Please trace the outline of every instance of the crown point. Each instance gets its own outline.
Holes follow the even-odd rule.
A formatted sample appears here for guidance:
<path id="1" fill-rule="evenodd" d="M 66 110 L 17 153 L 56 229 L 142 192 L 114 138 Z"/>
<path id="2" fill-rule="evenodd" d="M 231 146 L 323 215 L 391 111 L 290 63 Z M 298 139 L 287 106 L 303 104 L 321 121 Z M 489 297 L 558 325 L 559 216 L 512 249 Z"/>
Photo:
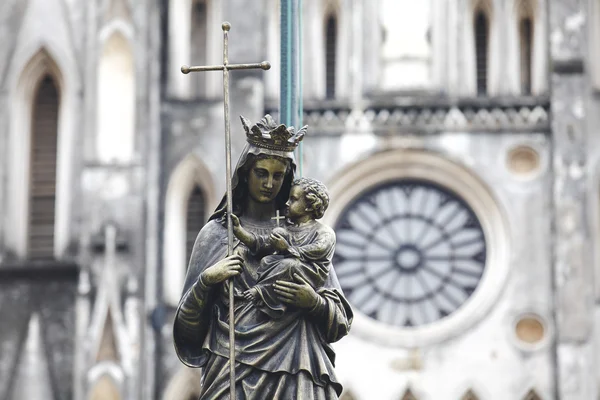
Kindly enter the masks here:
<path id="1" fill-rule="evenodd" d="M 271 68 L 271 64 L 267 61 L 263 61 L 262 63 L 261 61 L 260 67 L 261 65 L 261 69 L 265 70 L 269 70 Z"/>
<path id="2" fill-rule="evenodd" d="M 231 25 L 230 23 L 226 21 L 227 22 L 223 22 L 222 26 L 222 30 L 225 31 L 229 31 L 231 29 Z"/>

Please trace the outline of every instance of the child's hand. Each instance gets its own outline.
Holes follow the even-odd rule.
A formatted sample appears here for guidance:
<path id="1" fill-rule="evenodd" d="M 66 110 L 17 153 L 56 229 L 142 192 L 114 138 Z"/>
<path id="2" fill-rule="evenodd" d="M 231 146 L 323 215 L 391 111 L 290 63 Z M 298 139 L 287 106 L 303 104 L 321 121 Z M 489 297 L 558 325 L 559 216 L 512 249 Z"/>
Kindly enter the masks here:
<path id="1" fill-rule="evenodd" d="M 271 233 L 270 238 L 271 242 L 274 248 L 279 251 L 284 251 L 288 249 L 289 249 L 289 245 L 287 241 L 286 241 L 284 237 L 276 233 Z"/>
<path id="2" fill-rule="evenodd" d="M 231 218 L 232 228 L 233 232 L 237 238 L 241 240 L 243 237 L 244 232 L 244 228 L 242 227 L 239 219 L 236 215 L 232 214 L 231 213 Z"/>

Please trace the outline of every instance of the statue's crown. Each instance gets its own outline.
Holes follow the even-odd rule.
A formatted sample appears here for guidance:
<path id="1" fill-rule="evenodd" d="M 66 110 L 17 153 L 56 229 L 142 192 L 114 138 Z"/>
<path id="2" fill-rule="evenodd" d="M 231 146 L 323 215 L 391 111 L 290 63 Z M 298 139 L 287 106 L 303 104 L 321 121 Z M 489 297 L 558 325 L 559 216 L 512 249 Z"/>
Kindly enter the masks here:
<path id="1" fill-rule="evenodd" d="M 246 132 L 247 140 L 249 143 L 258 147 L 279 151 L 288 152 L 294 151 L 306 133 L 308 126 L 305 126 L 296 132 L 294 127 L 287 127 L 283 124 L 277 124 L 274 120 L 271 115 L 267 114 L 257 123 L 253 125 L 245 118 L 241 116 L 242 124 Z"/>

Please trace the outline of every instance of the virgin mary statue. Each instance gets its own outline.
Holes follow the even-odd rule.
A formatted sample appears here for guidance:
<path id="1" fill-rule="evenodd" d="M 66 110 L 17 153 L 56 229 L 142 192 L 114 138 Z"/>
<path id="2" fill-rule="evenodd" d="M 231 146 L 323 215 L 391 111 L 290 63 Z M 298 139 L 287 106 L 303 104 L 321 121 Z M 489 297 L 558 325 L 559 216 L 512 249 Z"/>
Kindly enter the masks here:
<path id="1" fill-rule="evenodd" d="M 281 301 L 289 305 L 281 318 L 272 319 L 256 308 L 255 304 L 245 299 L 242 293 L 255 285 L 260 258 L 264 255 L 234 239 L 234 255 L 227 257 L 226 203 L 224 198 L 196 238 L 189 264 L 183 292 L 174 321 L 174 341 L 178 357 L 186 366 L 203 368 L 200 400 L 229 399 L 228 291 L 225 282 L 230 277 L 234 278 L 236 399 L 241 400 L 323 400 L 338 399 L 342 388 L 334 373 L 335 354 L 330 344 L 337 341 L 349 332 L 353 313 L 343 294 L 332 266 L 325 286 L 316 291 L 298 276 L 296 282 L 281 282 L 273 286 Z M 247 142 L 232 176 L 233 210 L 245 228 L 258 236 L 265 236 L 275 227 L 276 221 L 272 219 L 278 210 L 283 213 L 295 171 L 293 151 L 303 137 L 306 127 L 298 131 L 275 123 L 271 116 L 267 115 L 258 123 L 253 126 L 242 116 L 242 123 L 246 132 Z"/>

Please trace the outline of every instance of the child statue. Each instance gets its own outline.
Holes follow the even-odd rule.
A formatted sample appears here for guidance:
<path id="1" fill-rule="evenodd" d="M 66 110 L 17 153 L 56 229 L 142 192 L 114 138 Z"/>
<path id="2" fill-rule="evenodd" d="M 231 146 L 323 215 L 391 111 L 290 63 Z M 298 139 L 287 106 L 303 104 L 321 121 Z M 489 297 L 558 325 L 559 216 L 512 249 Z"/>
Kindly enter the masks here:
<path id="1" fill-rule="evenodd" d="M 335 232 L 330 228 L 316 220 L 322 218 L 329 204 L 329 196 L 325 185 L 318 181 L 310 178 L 301 178 L 293 181 L 286 207 L 286 227 L 275 227 L 269 236 L 258 236 L 244 229 L 236 216 L 232 216 L 234 235 L 249 248 L 256 250 L 258 254 L 270 254 L 262 257 L 258 270 L 257 284 L 244 293 L 244 297 L 256 304 L 259 309 L 274 318 L 280 317 L 286 311 L 286 305 L 279 301 L 272 285 L 277 281 L 293 282 L 295 280 L 304 280 L 315 289 L 322 287 L 328 276 L 335 245 Z"/>

